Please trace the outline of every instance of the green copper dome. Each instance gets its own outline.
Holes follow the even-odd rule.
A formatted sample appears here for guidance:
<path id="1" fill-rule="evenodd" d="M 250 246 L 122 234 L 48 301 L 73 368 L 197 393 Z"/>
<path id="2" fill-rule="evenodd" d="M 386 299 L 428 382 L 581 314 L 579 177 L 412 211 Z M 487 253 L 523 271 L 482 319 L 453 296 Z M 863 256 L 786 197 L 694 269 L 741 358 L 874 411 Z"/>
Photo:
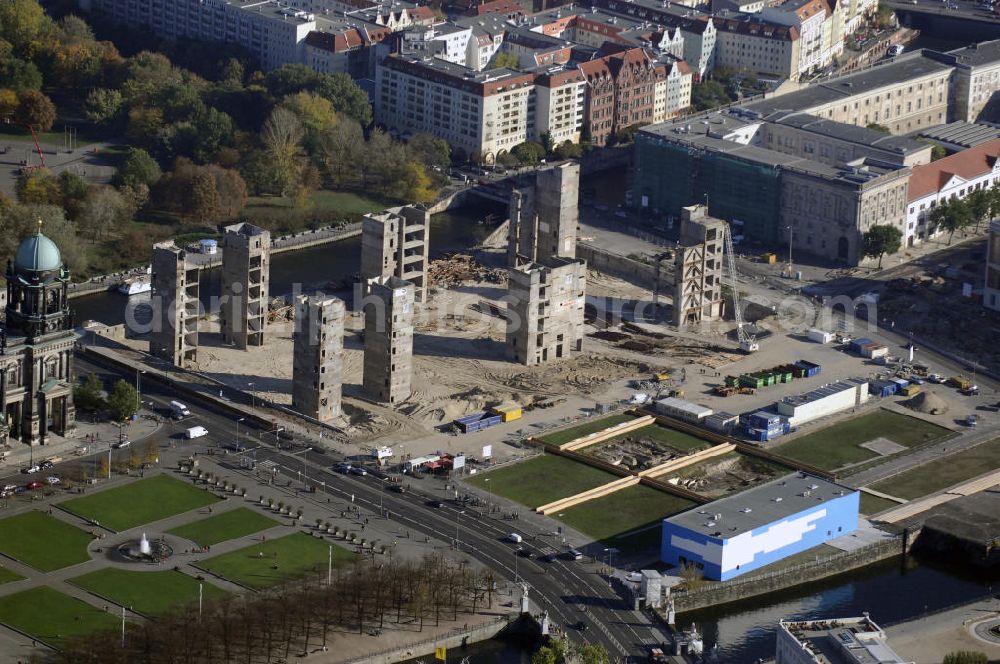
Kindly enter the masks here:
<path id="1" fill-rule="evenodd" d="M 38 272 L 55 271 L 62 267 L 62 260 L 60 251 L 54 242 L 39 232 L 23 240 L 18 248 L 15 256 L 14 267 L 16 272 Z"/>

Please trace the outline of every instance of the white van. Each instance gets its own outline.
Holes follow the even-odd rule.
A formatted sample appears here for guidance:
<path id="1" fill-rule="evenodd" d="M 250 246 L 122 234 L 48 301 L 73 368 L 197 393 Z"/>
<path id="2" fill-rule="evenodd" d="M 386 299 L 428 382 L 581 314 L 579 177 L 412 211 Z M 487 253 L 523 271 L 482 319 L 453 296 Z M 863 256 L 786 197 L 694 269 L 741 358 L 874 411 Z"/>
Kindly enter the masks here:
<path id="1" fill-rule="evenodd" d="M 190 411 L 186 405 L 178 401 L 171 401 L 170 404 L 171 413 L 174 419 L 181 419 L 190 415 Z"/>
<path id="2" fill-rule="evenodd" d="M 508 536 L 508 541 L 518 544 L 522 543 L 523 539 L 522 536 L 517 533 L 510 533 Z"/>
<path id="3" fill-rule="evenodd" d="M 193 439 L 202 437 L 208 434 L 208 430 L 204 427 L 200 426 L 197 426 L 186 429 L 185 436 L 188 439 Z"/>

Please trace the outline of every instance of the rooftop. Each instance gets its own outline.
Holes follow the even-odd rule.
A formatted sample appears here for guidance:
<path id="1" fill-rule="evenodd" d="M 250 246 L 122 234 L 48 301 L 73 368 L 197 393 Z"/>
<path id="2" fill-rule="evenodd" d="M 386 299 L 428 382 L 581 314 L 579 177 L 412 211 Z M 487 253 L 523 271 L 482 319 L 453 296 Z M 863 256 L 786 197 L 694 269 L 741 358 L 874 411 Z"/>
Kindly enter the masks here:
<path id="1" fill-rule="evenodd" d="M 864 379 L 856 378 L 829 384 L 800 395 L 787 396 L 782 399 L 782 402 L 795 407 L 805 405 L 848 390 L 853 390 L 857 388 L 858 384 L 865 384 Z"/>
<path id="2" fill-rule="evenodd" d="M 929 146 L 907 137 L 888 134 L 874 129 L 822 118 L 806 113 L 798 112 L 786 113 L 780 112 L 767 116 L 767 121 L 787 126 L 792 126 L 808 132 L 858 144 L 870 146 L 893 152 L 906 154 L 928 150 Z"/>
<path id="3" fill-rule="evenodd" d="M 1000 128 L 989 125 L 960 121 L 956 121 L 951 123 L 927 129 L 921 132 L 922 137 L 960 147 L 969 148 L 1000 138 Z"/>
<path id="4" fill-rule="evenodd" d="M 855 491 L 831 481 L 803 473 L 794 473 L 770 482 L 692 509 L 664 520 L 704 535 L 728 539 L 797 514 L 827 501 L 839 498 Z"/>
<path id="5" fill-rule="evenodd" d="M 997 167 L 998 158 L 1000 158 L 1000 138 L 998 138 L 940 159 L 931 163 L 914 167 L 909 186 L 909 200 L 915 200 L 939 191 L 955 176 L 968 180 L 994 171 Z"/>
<path id="6" fill-rule="evenodd" d="M 1000 64 L 1000 40 L 994 40 L 985 42 L 975 43 L 963 48 L 952 50 L 947 53 L 956 57 L 960 64 L 975 66 L 981 66 L 991 64 Z"/>
<path id="7" fill-rule="evenodd" d="M 801 645 L 803 649 L 811 655 L 815 664 L 906 664 L 904 660 L 889 647 L 883 630 L 866 616 L 861 617 L 825 620 L 797 621 L 780 621 L 779 628 Z"/>
<path id="8" fill-rule="evenodd" d="M 902 55 L 885 64 L 881 64 L 865 70 L 829 79 L 823 82 L 811 85 L 799 90 L 753 102 L 746 104 L 745 108 L 767 115 L 781 111 L 790 112 L 798 111 L 809 112 L 819 107 L 856 95 L 890 86 L 904 80 L 913 79 L 926 75 L 944 73 L 952 69 L 949 65 L 927 56 L 926 51 L 922 50 Z"/>

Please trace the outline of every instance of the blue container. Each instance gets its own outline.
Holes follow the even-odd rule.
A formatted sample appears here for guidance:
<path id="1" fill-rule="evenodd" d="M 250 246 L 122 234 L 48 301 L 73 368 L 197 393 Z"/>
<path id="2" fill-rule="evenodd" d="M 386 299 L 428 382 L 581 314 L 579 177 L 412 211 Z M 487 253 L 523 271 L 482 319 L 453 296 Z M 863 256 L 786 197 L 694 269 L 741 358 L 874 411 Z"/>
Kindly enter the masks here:
<path id="1" fill-rule="evenodd" d="M 856 339 L 850 342 L 850 347 L 852 351 L 860 354 L 864 346 L 876 343 L 872 340 L 867 338 L 863 338 L 861 339 Z"/>

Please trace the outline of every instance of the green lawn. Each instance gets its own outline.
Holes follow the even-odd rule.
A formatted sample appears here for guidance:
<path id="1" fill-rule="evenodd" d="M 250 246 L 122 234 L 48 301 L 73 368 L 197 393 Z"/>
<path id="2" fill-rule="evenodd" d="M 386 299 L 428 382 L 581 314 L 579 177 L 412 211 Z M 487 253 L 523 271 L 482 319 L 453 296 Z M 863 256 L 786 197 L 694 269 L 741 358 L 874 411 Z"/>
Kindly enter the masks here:
<path id="1" fill-rule="evenodd" d="M 878 457 L 878 453 L 859 446 L 863 443 L 882 437 L 906 447 L 913 447 L 945 438 L 953 434 L 949 430 L 926 421 L 885 410 L 878 411 L 842 422 L 776 447 L 773 452 L 828 470 L 835 470 L 846 465 L 859 463 Z"/>
<path id="2" fill-rule="evenodd" d="M 306 574 L 314 570 L 325 575 L 327 568 L 331 542 L 298 532 L 281 538 L 272 539 L 201 561 L 198 567 L 250 588 L 259 590 Z M 338 566 L 347 565 L 357 559 L 357 555 L 333 543 L 333 565 Z"/>
<path id="3" fill-rule="evenodd" d="M 0 552 L 27 565 L 44 572 L 51 571 L 90 560 L 87 548 L 92 538 L 90 534 L 72 525 L 38 511 L 31 511 L 0 520 Z"/>
<path id="4" fill-rule="evenodd" d="M 472 477 L 467 481 L 472 485 L 489 492 L 515 501 L 532 508 L 591 489 L 619 478 L 615 475 L 557 455 L 543 455 L 528 460 Z"/>
<path id="5" fill-rule="evenodd" d="M 863 492 L 860 492 L 860 513 L 867 515 L 872 515 L 900 505 L 899 503 Z"/>
<path id="6" fill-rule="evenodd" d="M 671 448 L 682 454 L 692 453 L 699 450 L 705 449 L 711 446 L 709 442 L 682 432 L 657 424 L 652 424 L 601 443 L 603 445 L 621 441 L 627 437 L 636 439 L 648 438 Z"/>
<path id="7" fill-rule="evenodd" d="M 119 532 L 140 525 L 156 521 L 214 503 L 220 500 L 212 494 L 188 483 L 165 474 L 161 474 L 130 483 L 122 487 L 94 493 L 90 495 L 61 503 L 60 507 L 89 519 L 96 521 L 103 526 Z"/>
<path id="8" fill-rule="evenodd" d="M 664 518 L 695 506 L 692 501 L 643 485 L 637 485 L 556 513 L 552 516 L 581 532 L 607 544 L 621 548 L 614 538 L 618 535 L 641 528 L 658 524 Z M 658 542 L 658 536 L 654 534 L 643 538 Z"/>
<path id="9" fill-rule="evenodd" d="M 636 419 L 636 415 L 626 414 L 617 414 L 612 416 L 595 420 L 590 420 L 583 424 L 537 437 L 541 441 L 555 445 L 559 445 L 573 440 L 580 437 L 606 429 L 621 423 Z"/>
<path id="10" fill-rule="evenodd" d="M 4 567 L 0 566 L 0 585 L 14 581 L 24 578 Z"/>
<path id="11" fill-rule="evenodd" d="M 167 532 L 192 541 L 201 546 L 212 545 L 225 541 L 248 535 L 279 525 L 279 522 L 257 511 L 244 507 L 240 507 L 235 509 L 172 529 Z"/>
<path id="12" fill-rule="evenodd" d="M 148 616 L 153 616 L 199 602 L 199 580 L 175 570 L 155 571 L 130 571 L 117 568 L 105 568 L 85 575 L 70 579 L 69 582 L 100 597 L 128 607 L 138 613 Z M 211 583 L 202 583 L 204 600 L 223 598 L 227 593 Z"/>
<path id="13" fill-rule="evenodd" d="M 96 631 L 120 628 L 120 617 L 107 613 L 71 596 L 66 595 L 46 586 L 42 586 L 11 595 L 0 596 L 0 623 L 19 631 L 54 647 L 60 647 L 66 640 Z"/>
<path id="14" fill-rule="evenodd" d="M 39 143 L 49 148 L 56 147 L 61 150 L 65 141 L 63 129 L 64 123 L 58 119 L 51 131 L 45 132 L 36 132 Z M 0 122 L 0 137 L 18 141 L 32 142 L 32 137 L 30 131 L 18 125 L 8 124 Z M 76 145 L 78 150 L 92 143 L 106 140 L 106 136 L 91 128 L 76 126 Z"/>
<path id="15" fill-rule="evenodd" d="M 910 500 L 927 495 L 993 470 L 1000 468 L 1000 439 L 996 439 L 940 460 L 927 463 L 875 484 L 871 488 L 891 495 Z"/>
<path id="16" fill-rule="evenodd" d="M 311 194 L 310 199 L 313 211 L 336 212 L 347 214 L 365 214 L 381 210 L 399 203 L 375 196 L 364 196 L 356 193 L 321 190 Z M 268 214 L 278 211 L 293 209 L 293 198 L 269 197 L 250 197 L 243 213 L 252 217 L 256 210 Z"/>

